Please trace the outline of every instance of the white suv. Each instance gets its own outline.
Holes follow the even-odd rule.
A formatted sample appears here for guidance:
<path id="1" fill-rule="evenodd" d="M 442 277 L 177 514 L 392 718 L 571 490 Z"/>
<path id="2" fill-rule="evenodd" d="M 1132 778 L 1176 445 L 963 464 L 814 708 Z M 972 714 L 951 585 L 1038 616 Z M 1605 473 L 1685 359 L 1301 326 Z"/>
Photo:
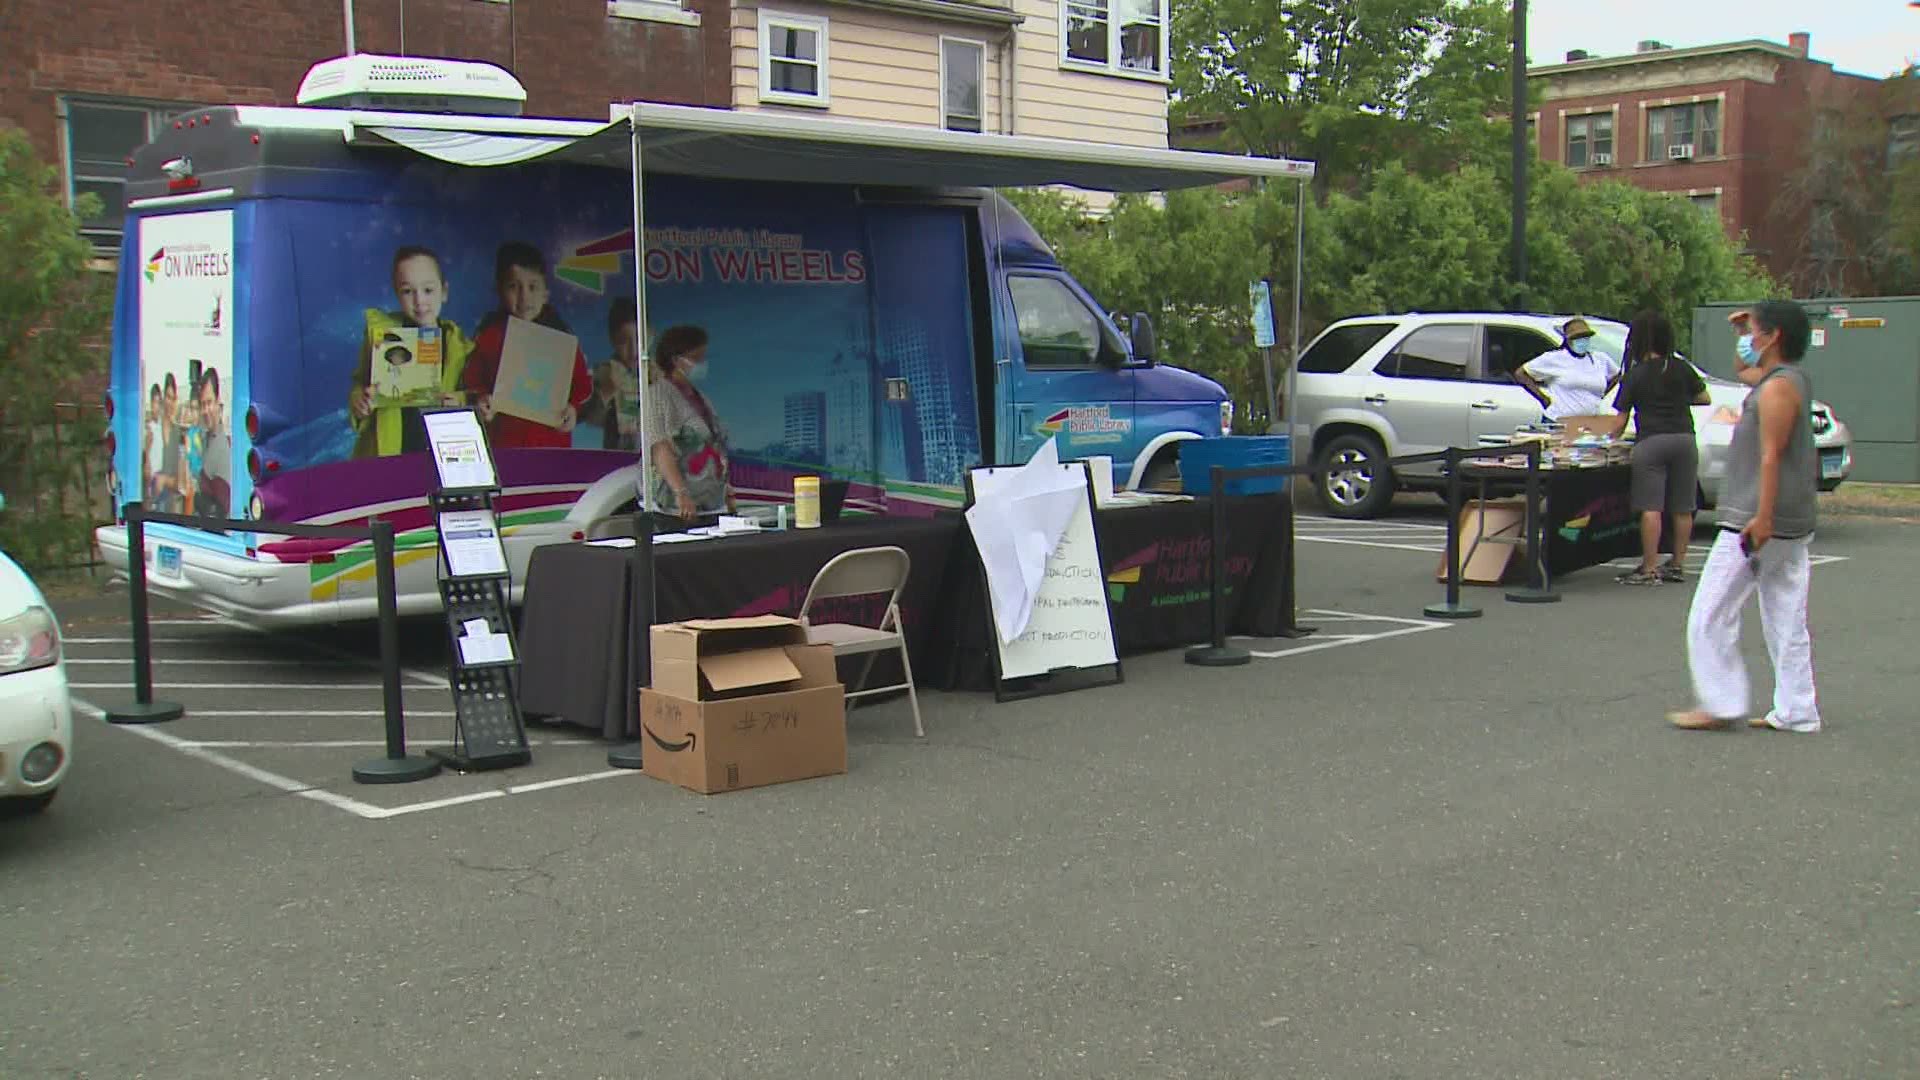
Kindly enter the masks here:
<path id="1" fill-rule="evenodd" d="M 1393 471 L 1386 459 L 1478 444 L 1482 436 L 1507 434 L 1543 416 L 1539 402 L 1512 378 L 1514 368 L 1560 345 L 1558 327 L 1571 316 L 1482 313 L 1414 314 L 1353 317 L 1331 325 L 1303 353 L 1296 372 L 1297 407 L 1293 413 L 1293 445 L 1311 447 L 1312 461 L 1328 471 L 1315 477 L 1326 510 L 1340 517 L 1371 518 L 1385 511 L 1396 489 L 1437 490 L 1440 485 L 1438 465 Z M 1749 387 L 1703 374 L 1713 403 L 1693 410 L 1701 454 L 1701 505 L 1712 507 L 1724 472 L 1732 425 L 1710 419 L 1722 406 L 1738 413 Z M 1817 399 L 1811 408 L 1823 490 L 1833 490 L 1851 473 L 1850 431 Z M 1610 320 L 1589 318 L 1597 349 L 1617 358 L 1623 353 L 1627 326 Z"/>

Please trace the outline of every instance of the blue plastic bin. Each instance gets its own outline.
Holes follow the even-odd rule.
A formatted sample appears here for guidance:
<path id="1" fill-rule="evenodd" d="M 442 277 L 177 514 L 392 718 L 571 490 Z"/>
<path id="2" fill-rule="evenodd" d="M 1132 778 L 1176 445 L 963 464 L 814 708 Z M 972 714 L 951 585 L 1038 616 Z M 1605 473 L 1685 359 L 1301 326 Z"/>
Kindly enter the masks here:
<path id="1" fill-rule="evenodd" d="M 1188 494 L 1205 496 L 1212 493 L 1211 468 L 1217 465 L 1228 469 L 1291 465 L 1290 438 L 1285 435 L 1231 436 L 1182 441 L 1178 444 L 1179 464 L 1183 491 Z M 1226 483 L 1227 494 L 1234 496 L 1277 493 L 1285 489 L 1285 475 L 1276 476 L 1232 479 Z"/>

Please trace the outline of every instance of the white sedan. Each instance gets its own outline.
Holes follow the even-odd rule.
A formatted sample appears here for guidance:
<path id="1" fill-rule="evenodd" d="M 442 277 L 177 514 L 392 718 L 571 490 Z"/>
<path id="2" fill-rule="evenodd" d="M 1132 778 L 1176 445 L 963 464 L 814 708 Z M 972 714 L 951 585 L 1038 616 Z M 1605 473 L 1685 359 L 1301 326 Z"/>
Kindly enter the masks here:
<path id="1" fill-rule="evenodd" d="M 72 712 L 57 621 L 37 586 L 13 560 L 0 552 L 0 808 L 36 813 L 50 805 L 71 764 Z"/>

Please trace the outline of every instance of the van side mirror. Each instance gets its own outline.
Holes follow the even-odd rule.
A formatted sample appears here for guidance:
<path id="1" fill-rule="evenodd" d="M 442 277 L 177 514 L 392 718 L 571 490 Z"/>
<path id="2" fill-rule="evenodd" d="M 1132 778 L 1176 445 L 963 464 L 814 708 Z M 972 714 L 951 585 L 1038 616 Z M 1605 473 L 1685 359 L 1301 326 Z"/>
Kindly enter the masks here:
<path id="1" fill-rule="evenodd" d="M 1131 343 L 1134 361 L 1139 364 L 1151 365 L 1156 361 L 1157 345 L 1154 328 L 1149 317 L 1143 313 L 1133 313 L 1129 335 Z"/>

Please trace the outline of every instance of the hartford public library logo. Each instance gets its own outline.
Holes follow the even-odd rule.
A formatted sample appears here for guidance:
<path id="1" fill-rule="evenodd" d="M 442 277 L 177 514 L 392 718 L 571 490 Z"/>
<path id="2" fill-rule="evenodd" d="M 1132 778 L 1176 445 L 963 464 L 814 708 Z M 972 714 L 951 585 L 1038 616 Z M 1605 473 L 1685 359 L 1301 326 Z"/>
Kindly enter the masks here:
<path id="1" fill-rule="evenodd" d="M 1044 437 L 1052 437 L 1063 432 L 1080 442 L 1119 441 L 1132 427 L 1131 419 L 1113 418 L 1108 405 L 1088 406 L 1069 406 L 1049 416 L 1036 427 L 1036 433 Z"/>
<path id="2" fill-rule="evenodd" d="M 204 244 L 160 246 L 146 260 L 143 271 L 145 279 L 149 284 L 161 280 L 187 280 L 226 277 L 231 274 L 231 254 Z"/>
<path id="3" fill-rule="evenodd" d="M 1153 593 L 1151 604 L 1156 607 L 1180 605 L 1206 599 L 1210 596 L 1211 538 L 1204 534 L 1198 534 L 1185 539 L 1157 541 L 1116 562 L 1106 576 L 1109 603 L 1122 604 L 1132 589 L 1148 586 L 1166 590 Z M 1229 583 L 1245 579 L 1252 571 L 1255 559 L 1249 555 L 1229 555 L 1227 562 L 1227 579 Z"/>

